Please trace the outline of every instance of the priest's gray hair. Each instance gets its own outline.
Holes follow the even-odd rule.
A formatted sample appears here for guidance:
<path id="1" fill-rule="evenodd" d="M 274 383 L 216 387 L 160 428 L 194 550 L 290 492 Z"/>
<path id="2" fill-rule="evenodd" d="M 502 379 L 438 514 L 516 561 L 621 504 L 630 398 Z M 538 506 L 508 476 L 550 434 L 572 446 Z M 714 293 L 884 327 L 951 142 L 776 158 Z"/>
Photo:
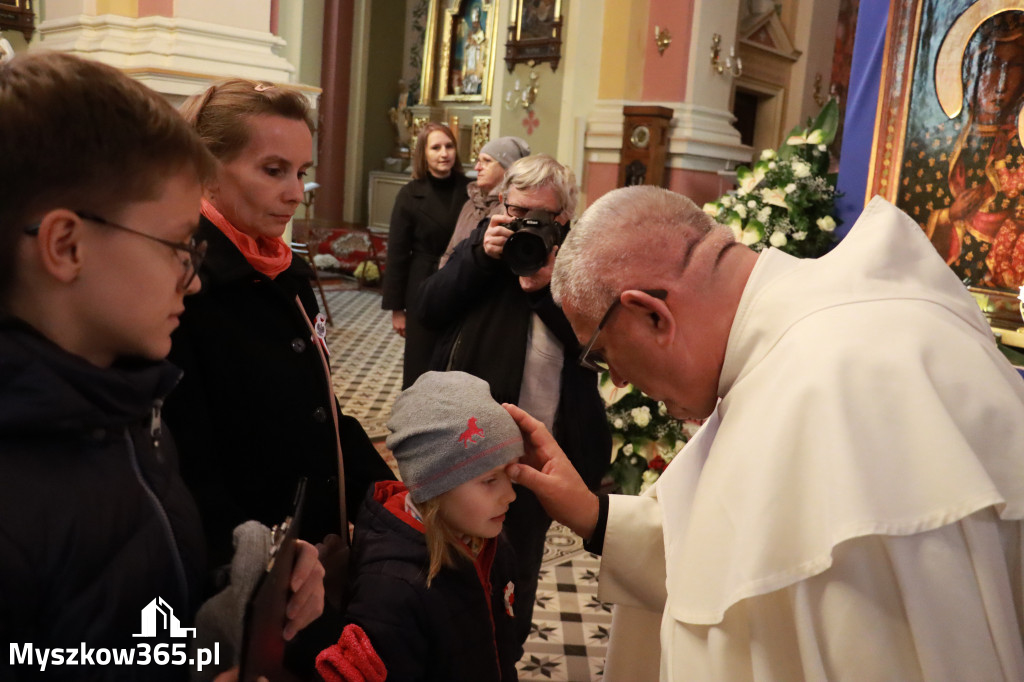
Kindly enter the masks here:
<path id="1" fill-rule="evenodd" d="M 550 187 L 558 199 L 562 214 L 570 221 L 574 218 L 578 200 L 578 189 L 574 172 L 547 154 L 537 154 L 518 159 L 508 168 L 498 190 L 507 200 L 509 189 L 513 187 L 521 191 L 528 191 L 544 187 Z"/>
<path id="2" fill-rule="evenodd" d="M 589 207 L 567 236 L 557 255 L 551 283 L 553 298 L 562 306 L 569 306 L 577 315 L 596 322 L 612 302 L 626 289 L 654 287 L 681 273 L 694 244 L 717 228 L 725 241 L 732 241 L 731 232 L 717 223 L 687 197 L 661 188 L 650 186 L 635 186 L 612 190 Z"/>

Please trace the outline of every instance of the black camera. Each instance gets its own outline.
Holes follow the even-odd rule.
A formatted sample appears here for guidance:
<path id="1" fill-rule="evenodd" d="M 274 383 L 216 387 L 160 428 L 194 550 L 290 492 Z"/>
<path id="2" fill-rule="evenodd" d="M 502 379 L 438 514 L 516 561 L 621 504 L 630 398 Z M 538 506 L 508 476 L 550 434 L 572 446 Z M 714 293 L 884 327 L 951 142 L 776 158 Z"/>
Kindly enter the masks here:
<path id="1" fill-rule="evenodd" d="M 531 210 L 522 218 L 518 218 L 506 225 L 513 233 L 505 243 L 502 253 L 502 258 L 509 266 L 512 272 L 519 276 L 533 275 L 545 265 L 553 247 L 561 243 L 564 236 L 563 229 L 549 212 L 541 210 Z"/>

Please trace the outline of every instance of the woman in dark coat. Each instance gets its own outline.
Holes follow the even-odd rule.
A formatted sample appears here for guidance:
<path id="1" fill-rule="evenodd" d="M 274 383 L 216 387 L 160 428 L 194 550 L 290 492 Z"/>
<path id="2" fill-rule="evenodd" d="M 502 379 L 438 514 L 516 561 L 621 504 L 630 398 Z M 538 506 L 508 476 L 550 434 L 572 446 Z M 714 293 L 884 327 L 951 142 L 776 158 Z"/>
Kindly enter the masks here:
<path id="1" fill-rule="evenodd" d="M 469 181 L 462 172 L 455 138 L 446 126 L 430 122 L 418 133 L 413 162 L 413 179 L 398 193 L 392 214 L 383 289 L 382 308 L 392 311 L 393 329 L 406 338 L 403 379 L 403 388 L 409 387 L 419 375 L 428 370 L 437 338 L 436 333 L 420 323 L 415 312 L 420 284 L 437 270 L 439 260 L 446 248 L 467 195 L 466 190 Z"/>
<path id="2" fill-rule="evenodd" d="M 200 273 L 202 291 L 189 299 L 174 336 L 170 359 L 185 371 L 182 382 L 166 404 L 165 415 L 177 438 L 184 476 L 199 504 L 214 567 L 231 557 L 233 527 L 251 518 L 269 526 L 281 522 L 291 509 L 298 479 L 308 479 L 300 536 L 316 544 L 332 533 L 347 541 L 339 501 L 339 480 L 344 482 L 347 502 L 356 510 L 371 481 L 393 477 L 356 420 L 341 414 L 332 387 L 321 316 L 309 280 L 312 273 L 305 261 L 295 258 L 281 237 L 303 195 L 303 179 L 312 162 L 312 126 L 304 96 L 293 89 L 238 79 L 217 84 L 186 102 L 182 112 L 219 161 L 215 180 L 206 184 L 198 235 L 209 244 Z M 333 567 L 324 559 L 330 591 Z"/>

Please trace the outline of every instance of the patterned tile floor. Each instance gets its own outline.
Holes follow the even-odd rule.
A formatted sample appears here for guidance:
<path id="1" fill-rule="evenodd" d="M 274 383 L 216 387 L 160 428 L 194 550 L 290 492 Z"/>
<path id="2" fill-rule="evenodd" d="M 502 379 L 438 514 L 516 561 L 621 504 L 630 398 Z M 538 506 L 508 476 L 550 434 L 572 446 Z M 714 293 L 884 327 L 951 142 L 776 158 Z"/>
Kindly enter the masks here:
<path id="1" fill-rule="evenodd" d="M 517 666 L 521 682 L 592 682 L 601 681 L 611 618 L 610 606 L 597 600 L 598 557 L 583 550 L 581 540 L 560 524 L 553 524 L 548 534 L 538 588 L 532 631 L 524 647 L 526 652 Z M 344 412 L 358 418 L 373 440 L 380 441 L 388 434 L 385 424 L 394 400 L 401 388 L 403 340 L 391 331 L 390 314 L 380 309 L 380 294 L 373 290 L 355 290 L 343 283 L 327 286 L 327 296 L 335 324 L 328 332 L 334 387 Z M 386 460 L 393 460 L 381 442 L 379 448 Z"/>
<path id="2" fill-rule="evenodd" d="M 332 379 L 343 412 L 358 419 L 372 439 L 383 438 L 388 434 L 385 424 L 395 398 L 401 392 L 403 339 L 392 331 L 389 313 L 380 308 L 380 294 L 373 290 L 343 290 L 329 285 L 326 292 L 335 326 L 328 326 L 327 339 L 331 353 Z"/>
<path id="3" fill-rule="evenodd" d="M 581 541 L 562 525 L 553 524 L 548 536 L 544 562 L 541 570 L 532 630 L 524 646 L 525 652 L 517 667 L 521 682 L 584 682 L 601 680 L 611 619 L 611 606 L 597 600 L 597 582 L 599 558 L 583 550 Z"/>

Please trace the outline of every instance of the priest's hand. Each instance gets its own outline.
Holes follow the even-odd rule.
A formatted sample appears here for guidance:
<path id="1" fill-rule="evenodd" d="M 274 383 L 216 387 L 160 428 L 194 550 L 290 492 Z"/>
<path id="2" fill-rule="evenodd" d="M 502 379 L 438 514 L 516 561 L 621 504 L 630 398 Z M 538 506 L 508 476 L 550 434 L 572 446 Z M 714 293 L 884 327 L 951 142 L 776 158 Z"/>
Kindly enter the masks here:
<path id="1" fill-rule="evenodd" d="M 529 489 L 535 494 L 549 516 L 570 528 L 585 540 L 589 540 L 597 524 L 599 513 L 598 498 L 587 487 L 565 454 L 543 424 L 515 405 L 502 404 L 518 425 L 523 435 L 525 455 L 522 463 L 511 463 L 505 468 L 511 479 Z"/>

